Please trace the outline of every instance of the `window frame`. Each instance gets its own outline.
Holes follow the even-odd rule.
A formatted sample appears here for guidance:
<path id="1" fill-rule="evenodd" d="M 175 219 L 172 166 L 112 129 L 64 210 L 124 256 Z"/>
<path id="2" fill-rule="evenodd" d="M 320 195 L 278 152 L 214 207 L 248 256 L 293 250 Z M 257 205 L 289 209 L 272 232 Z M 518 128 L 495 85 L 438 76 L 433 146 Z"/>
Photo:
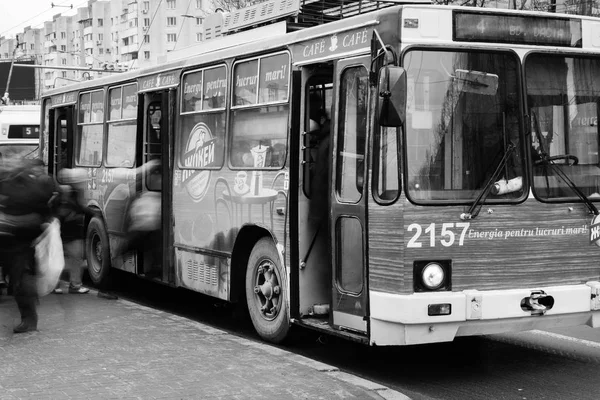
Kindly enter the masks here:
<path id="1" fill-rule="evenodd" d="M 79 92 L 76 105 L 77 110 L 77 114 L 76 118 L 77 124 L 76 138 L 75 142 L 76 146 L 76 155 L 73 160 L 75 166 L 82 167 L 97 168 L 103 165 L 105 139 L 106 99 L 105 88 L 101 88 Z M 81 138 L 84 126 L 91 126 L 94 125 L 100 125 L 102 128 L 101 138 L 102 142 L 100 147 L 101 153 L 98 159 L 98 164 L 88 164 L 80 162 L 81 150 Z M 103 102 L 102 103 L 103 107 L 102 120 L 99 122 L 80 122 L 81 110 L 81 98 L 88 93 L 90 96 L 90 118 L 92 113 L 92 102 L 93 94 L 98 92 L 102 93 Z"/>
<path id="2" fill-rule="evenodd" d="M 333 186 L 337 202 L 341 204 L 359 204 L 367 194 L 368 190 L 364 182 L 368 168 L 368 147 L 369 123 L 368 118 L 370 95 L 368 84 L 369 69 L 363 63 L 353 63 L 344 66 L 339 72 L 334 84 L 338 85 L 336 103 L 337 106 L 335 123 L 337 127 L 336 138 L 336 151 L 332 162 L 335 163 L 335 174 Z M 362 165 L 363 170 L 361 178 L 356 172 L 354 185 L 358 183 L 359 178 L 363 179 L 362 186 L 359 191 L 358 186 L 355 187 L 358 198 L 354 198 L 345 192 L 344 180 L 340 176 L 345 172 L 341 161 L 341 153 L 346 151 L 346 115 L 348 109 L 346 101 L 347 97 L 343 97 L 342 94 L 347 96 L 347 92 L 342 93 L 342 90 L 345 86 L 345 75 L 347 71 L 356 70 L 362 70 L 367 74 L 363 77 L 367 79 L 366 115 L 367 120 L 365 120 L 364 131 L 365 137 L 363 138 L 364 142 Z M 359 159 L 357 151 L 356 155 L 355 168 L 357 168 Z M 355 138 L 358 139 L 358 128 L 355 134 Z M 358 96 L 356 102 L 357 107 L 359 103 Z M 342 108 L 342 102 L 344 112 L 341 112 Z M 356 139 L 357 148 L 359 143 Z M 341 122 L 344 118 L 344 123 Z"/>
<path id="3" fill-rule="evenodd" d="M 229 79 L 230 74 L 226 62 L 214 65 L 206 66 L 187 71 L 182 74 L 180 82 L 179 99 L 179 115 L 183 117 L 194 115 L 203 115 L 224 113 L 225 124 L 223 136 L 223 153 L 220 165 L 216 165 L 201 167 L 192 167 L 184 165 L 181 154 L 182 147 L 185 143 L 182 143 L 183 138 L 181 134 L 178 134 L 179 145 L 176 147 L 177 151 L 176 159 L 177 167 L 182 170 L 192 170 L 196 171 L 209 170 L 219 170 L 223 168 L 225 164 L 225 158 L 227 154 L 227 103 L 229 87 L 231 83 Z M 226 81 L 226 85 L 224 97 L 223 106 L 218 108 L 204 109 L 204 94 L 205 72 L 211 70 L 215 70 L 220 68 L 224 68 L 224 77 Z M 201 110 L 184 111 L 184 81 L 186 76 L 201 72 L 201 83 L 202 87 Z M 180 129 L 183 129 L 183 120 L 180 124 Z"/>
<path id="4" fill-rule="evenodd" d="M 109 102 L 110 100 L 110 95 L 112 90 L 121 89 L 121 99 L 120 118 L 116 119 L 111 119 L 110 112 L 110 104 L 109 104 L 106 122 L 106 139 L 104 144 L 105 150 L 103 148 L 104 166 L 108 168 L 134 168 L 136 164 L 137 152 L 137 147 L 136 143 L 137 139 L 137 127 L 136 130 L 136 134 L 134 140 L 134 149 L 132 166 L 112 165 L 108 163 L 108 149 L 111 124 L 133 121 L 137 121 L 137 109 L 139 105 L 136 98 L 136 115 L 133 117 L 123 118 L 123 108 L 124 100 L 123 102 L 124 88 L 128 86 L 135 86 L 135 96 L 138 97 L 138 86 L 137 82 L 130 82 L 109 87 L 107 90 Z"/>
<path id="5" fill-rule="evenodd" d="M 231 170 L 260 171 L 274 171 L 283 169 L 285 167 L 289 151 L 289 129 L 291 114 L 291 88 L 292 56 L 288 50 L 282 50 L 247 58 L 236 59 L 232 65 L 230 76 L 231 87 L 229 91 L 229 113 L 227 121 L 228 132 L 229 136 L 227 141 L 228 147 L 227 152 L 228 166 Z M 260 168 L 247 166 L 234 166 L 231 162 L 231 153 L 233 146 L 234 133 L 232 128 L 235 112 L 264 108 L 270 107 L 287 107 L 287 120 L 286 122 L 287 128 L 285 136 L 285 155 L 283 165 L 275 167 L 264 167 Z M 259 102 L 260 96 L 260 86 L 261 60 L 267 58 L 274 57 L 283 54 L 287 55 L 288 59 L 287 86 L 286 101 Z M 250 62 L 257 60 L 256 103 L 247 105 L 234 105 L 235 87 L 235 80 L 234 75 L 238 64 Z"/>
<path id="6" fill-rule="evenodd" d="M 376 125 L 378 133 L 373 135 L 372 180 L 372 188 L 371 188 L 374 200 L 379 204 L 384 205 L 389 205 L 395 203 L 399 198 L 402 191 L 402 177 L 403 171 L 401 138 L 402 138 L 404 127 L 383 127 Z M 388 199 L 381 197 L 381 193 L 382 193 L 379 182 L 379 176 L 382 170 L 388 168 L 379 162 L 381 155 L 382 142 L 381 139 L 381 133 L 382 129 L 388 129 L 388 133 L 394 130 L 396 138 L 396 165 L 398 169 L 397 174 L 397 182 L 398 187 L 396 195 L 392 198 Z"/>
<path id="7" fill-rule="evenodd" d="M 399 57 L 400 66 L 404 67 L 408 75 L 408 70 L 405 66 L 405 59 L 407 54 L 414 51 L 429 52 L 453 52 L 476 53 L 511 55 L 516 63 L 516 83 L 518 95 L 516 116 L 519 125 L 517 135 L 519 142 L 513 154 L 522 164 L 522 175 L 523 183 L 521 196 L 512 198 L 493 198 L 489 196 L 479 203 L 480 205 L 519 204 L 526 200 L 531 188 L 530 180 L 531 174 L 529 163 L 528 149 L 524 106 L 525 108 L 523 72 L 524 63 L 514 49 L 478 47 L 463 47 L 457 46 L 441 47 L 437 45 L 412 45 L 404 49 Z M 470 206 L 476 201 L 477 195 L 467 199 L 457 199 L 446 198 L 441 200 L 421 199 L 413 197 L 409 185 L 409 171 L 408 142 L 409 131 L 406 120 L 402 127 L 400 139 L 400 157 L 399 165 L 401 169 L 401 181 L 405 184 L 400 188 L 409 202 L 415 205 L 428 207 L 447 206 Z"/>

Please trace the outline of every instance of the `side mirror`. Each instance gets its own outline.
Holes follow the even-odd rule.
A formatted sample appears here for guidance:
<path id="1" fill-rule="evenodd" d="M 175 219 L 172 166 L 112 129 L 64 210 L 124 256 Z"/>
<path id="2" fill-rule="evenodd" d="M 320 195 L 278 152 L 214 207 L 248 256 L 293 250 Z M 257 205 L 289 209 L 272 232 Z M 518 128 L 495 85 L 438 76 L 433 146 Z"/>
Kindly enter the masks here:
<path id="1" fill-rule="evenodd" d="M 377 106 L 379 118 L 379 125 L 385 127 L 399 127 L 403 125 L 406 117 L 406 73 L 403 67 L 389 66 L 385 66 L 380 69 L 377 89 Z"/>

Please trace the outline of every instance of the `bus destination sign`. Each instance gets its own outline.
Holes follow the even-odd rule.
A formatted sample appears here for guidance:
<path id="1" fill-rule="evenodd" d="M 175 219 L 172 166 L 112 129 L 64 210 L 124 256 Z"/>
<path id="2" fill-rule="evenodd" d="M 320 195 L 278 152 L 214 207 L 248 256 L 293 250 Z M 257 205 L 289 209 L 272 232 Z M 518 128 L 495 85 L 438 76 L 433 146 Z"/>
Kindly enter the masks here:
<path id="1" fill-rule="evenodd" d="M 525 44 L 546 46 L 581 47 L 582 29 L 580 20 L 567 18 L 554 18 L 516 15 L 496 14 L 456 11 L 454 15 L 454 41 L 510 43 L 515 44 Z"/>

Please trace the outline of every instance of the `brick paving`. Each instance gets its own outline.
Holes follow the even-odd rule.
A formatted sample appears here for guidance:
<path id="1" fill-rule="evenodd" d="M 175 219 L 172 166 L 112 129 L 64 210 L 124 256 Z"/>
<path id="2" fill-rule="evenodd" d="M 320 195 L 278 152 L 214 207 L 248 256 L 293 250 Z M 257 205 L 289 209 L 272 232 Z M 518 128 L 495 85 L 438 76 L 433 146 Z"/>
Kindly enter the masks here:
<path id="1" fill-rule="evenodd" d="M 14 335 L 11 328 L 20 321 L 13 297 L 0 296 L 0 399 L 206 399 L 211 400 L 228 399 L 409 399 L 403 395 L 380 385 L 340 371 L 333 367 L 261 342 L 248 340 L 191 320 L 122 300 L 99 299 L 94 291 L 86 295 L 52 294 L 41 299 L 39 331 Z"/>

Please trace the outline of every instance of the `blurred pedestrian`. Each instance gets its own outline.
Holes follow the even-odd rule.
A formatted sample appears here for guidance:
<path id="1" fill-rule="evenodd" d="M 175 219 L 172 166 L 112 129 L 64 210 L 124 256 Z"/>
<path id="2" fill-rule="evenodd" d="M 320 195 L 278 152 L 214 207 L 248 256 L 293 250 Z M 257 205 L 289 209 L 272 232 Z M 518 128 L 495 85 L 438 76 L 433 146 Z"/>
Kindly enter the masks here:
<path id="1" fill-rule="evenodd" d="M 94 211 L 86 206 L 84 200 L 84 192 L 87 179 L 87 170 L 80 168 L 62 168 L 58 174 L 58 178 L 60 193 L 55 212 L 61 224 L 61 236 L 65 258 L 65 266 L 69 276 L 68 292 L 72 294 L 83 294 L 88 293 L 89 289 L 82 286 L 82 278 L 85 266 L 84 245 L 85 223 L 86 217 L 90 218 L 95 215 Z M 59 282 L 53 293 L 62 295 L 63 291 Z"/>
<path id="2" fill-rule="evenodd" d="M 127 212 L 127 222 L 126 235 L 115 253 L 118 257 L 131 251 L 141 251 L 150 250 L 151 258 L 148 266 L 144 267 L 145 276 L 159 275 L 161 271 L 162 254 L 161 241 L 161 200 L 162 178 L 162 165 L 160 159 L 151 159 L 135 170 L 138 180 L 144 179 L 148 190 L 137 194 L 132 201 Z"/>
<path id="3" fill-rule="evenodd" d="M 7 269 L 10 277 L 10 283 L 20 314 L 21 322 L 12 330 L 16 333 L 20 333 L 37 330 L 38 317 L 37 310 L 38 300 L 35 261 L 35 252 L 32 242 L 42 233 L 43 227 L 52 217 L 52 202 L 55 196 L 56 188 L 53 181 L 43 170 L 43 163 L 39 160 L 20 160 L 13 163 L 5 163 L 0 172 L 0 232 L 2 236 L 0 247 L 0 265 Z"/>

